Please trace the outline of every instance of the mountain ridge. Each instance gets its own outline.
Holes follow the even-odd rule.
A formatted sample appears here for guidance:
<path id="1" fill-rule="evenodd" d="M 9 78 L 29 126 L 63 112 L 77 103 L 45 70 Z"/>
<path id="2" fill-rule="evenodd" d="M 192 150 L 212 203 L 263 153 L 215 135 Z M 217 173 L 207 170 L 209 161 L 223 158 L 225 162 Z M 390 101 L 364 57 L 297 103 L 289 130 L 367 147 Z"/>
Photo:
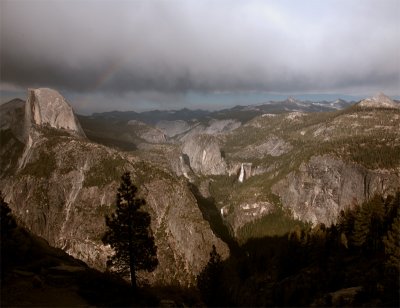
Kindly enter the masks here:
<path id="1" fill-rule="evenodd" d="M 31 140 L 21 144 L 15 134 L 15 116 L 24 118 L 21 102 L 16 101 L 16 112 L 11 112 L 8 105 L 0 110 L 10 115 L 1 124 L 2 143 L 1 156 L 7 163 L 0 176 L 0 187 L 19 218 L 36 233 L 48 239 L 51 244 L 59 247 L 93 265 L 101 267 L 110 251 L 98 241 L 104 226 L 104 214 L 110 211 L 120 174 L 124 171 L 132 172 L 135 183 L 140 183 L 140 193 L 147 201 L 152 219 L 152 227 L 160 253 L 160 269 L 150 276 L 142 276 L 151 283 L 177 283 L 183 285 L 195 284 L 196 277 L 208 260 L 211 242 L 225 258 L 229 253 L 227 245 L 212 231 L 222 227 L 227 229 L 234 240 L 241 243 L 254 236 L 281 235 L 307 223 L 315 225 L 335 223 L 339 212 L 366 200 L 376 193 L 386 196 L 400 187 L 400 162 L 397 154 L 400 148 L 400 111 L 383 108 L 360 108 L 353 106 L 341 110 L 325 112 L 298 111 L 296 103 L 295 111 L 275 113 L 275 104 L 270 112 L 244 109 L 248 119 L 243 117 L 241 108 L 214 114 L 214 118 L 169 121 L 168 125 L 181 121 L 185 129 L 169 137 L 149 124 L 129 118 L 129 113 L 113 119 L 78 117 L 87 138 L 71 133 L 62 127 L 34 124 L 30 130 Z M 133 147 L 122 150 L 112 145 L 122 141 Z M 279 226 L 270 223 L 270 217 L 279 222 Z"/>
<path id="2" fill-rule="evenodd" d="M 371 98 L 368 98 L 361 101 L 357 104 L 356 105 L 357 107 L 366 108 L 381 108 L 396 109 L 400 109 L 400 104 L 397 103 L 389 97 L 384 94 L 383 92 L 380 92 Z"/>
<path id="3" fill-rule="evenodd" d="M 105 227 L 104 215 L 111 213 L 120 176 L 126 171 L 131 172 L 135 183 L 139 183 L 139 194 L 147 200 L 147 208 L 152 218 L 152 228 L 158 248 L 159 267 L 151 274 L 142 273 L 140 277 L 152 284 L 175 284 L 187 286 L 195 283 L 196 276 L 207 263 L 212 244 L 216 246 L 220 254 L 225 258 L 229 255 L 229 250 L 223 242 L 213 234 L 207 221 L 203 219 L 196 200 L 185 181 L 176 177 L 169 171 L 146 162 L 141 162 L 137 156 L 127 153 L 123 153 L 91 141 L 64 128 L 33 123 L 28 129 L 30 138 L 23 145 L 24 149 L 18 154 L 17 159 L 0 173 L 0 187 L 17 218 L 34 233 L 45 238 L 52 245 L 59 248 L 95 267 L 104 271 L 107 257 L 111 252 L 110 248 L 103 245 L 100 239 Z M 11 148 L 15 137 L 10 129 L 0 132 L 9 134 L 9 139 L 0 141 Z M 5 153 L 2 152 L 2 162 Z"/>

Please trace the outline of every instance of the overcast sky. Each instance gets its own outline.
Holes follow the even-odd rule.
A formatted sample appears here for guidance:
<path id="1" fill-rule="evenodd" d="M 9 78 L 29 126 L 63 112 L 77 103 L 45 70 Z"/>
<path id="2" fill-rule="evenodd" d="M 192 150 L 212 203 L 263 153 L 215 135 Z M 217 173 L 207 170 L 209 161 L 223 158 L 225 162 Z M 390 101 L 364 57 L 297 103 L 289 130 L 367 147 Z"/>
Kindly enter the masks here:
<path id="1" fill-rule="evenodd" d="M 156 0 L 138 1 L 43 1 L 1 0 L 1 18 L 0 71 L 2 100 L 31 87 L 52 87 L 63 93 L 79 112 L 110 110 L 136 110 L 162 108 L 198 107 L 217 108 L 231 104 L 255 103 L 259 100 L 289 95 L 320 94 L 367 96 L 381 90 L 392 96 L 400 95 L 400 0 L 364 0 L 244 1 L 222 0 L 198 1 Z"/>

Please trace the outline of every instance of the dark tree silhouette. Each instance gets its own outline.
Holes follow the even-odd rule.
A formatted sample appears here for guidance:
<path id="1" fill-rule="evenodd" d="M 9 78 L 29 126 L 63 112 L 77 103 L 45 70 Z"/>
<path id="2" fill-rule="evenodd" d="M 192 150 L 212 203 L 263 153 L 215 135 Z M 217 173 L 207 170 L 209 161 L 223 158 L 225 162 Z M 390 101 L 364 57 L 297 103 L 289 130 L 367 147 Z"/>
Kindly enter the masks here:
<path id="1" fill-rule="evenodd" d="M 364 202 L 360 210 L 357 214 L 355 220 L 353 240 L 355 245 L 358 247 L 363 247 L 368 250 L 377 251 L 382 242 L 381 239 L 384 234 L 384 230 L 383 229 L 384 225 L 385 213 L 384 201 L 381 196 L 376 195 L 370 201 Z"/>
<path id="2" fill-rule="evenodd" d="M 122 181 L 116 196 L 116 211 L 111 216 L 106 215 L 106 224 L 108 228 L 102 239 L 104 244 L 109 244 L 114 250 L 114 255 L 109 258 L 108 265 L 112 270 L 124 275 L 130 274 L 132 288 L 135 290 L 137 286 L 136 271 L 140 270 L 153 271 L 158 264 L 157 253 L 157 248 L 154 242 L 154 237 L 152 236 L 150 227 L 151 219 L 150 215 L 140 208 L 145 204 L 145 200 L 136 197 L 137 191 L 137 187 L 132 184 L 129 173 L 125 173 L 122 177 Z"/>
<path id="3" fill-rule="evenodd" d="M 221 306 L 223 305 L 221 293 L 222 287 L 222 262 L 221 257 L 216 250 L 215 244 L 213 245 L 209 261 L 203 272 L 198 275 L 197 280 L 197 284 L 198 288 L 202 294 L 202 296 L 207 305 L 212 306 Z"/>
<path id="4" fill-rule="evenodd" d="M 391 305 L 395 307 L 399 307 L 400 296 L 399 292 L 400 288 L 400 209 L 398 206 L 397 213 L 397 217 L 394 219 L 390 229 L 388 230 L 387 235 L 383 237 L 384 248 L 385 254 L 385 279 L 383 282 L 386 297 Z M 399 201 L 397 194 L 397 201 L 395 198 L 394 202 Z M 399 206 L 400 202 L 396 204 Z"/>
<path id="5" fill-rule="evenodd" d="M 11 213 L 11 210 L 8 205 L 4 200 L 2 194 L 1 190 L 0 193 L 0 216 L 1 236 L 2 238 L 8 235 L 10 231 L 16 227 L 16 222 L 14 218 Z"/>
<path id="6" fill-rule="evenodd" d="M 387 258 L 386 265 L 395 268 L 400 274 L 400 210 L 399 208 L 397 218 L 395 218 L 392 224 L 391 228 L 386 235 L 383 240 L 385 249 L 385 253 Z"/>

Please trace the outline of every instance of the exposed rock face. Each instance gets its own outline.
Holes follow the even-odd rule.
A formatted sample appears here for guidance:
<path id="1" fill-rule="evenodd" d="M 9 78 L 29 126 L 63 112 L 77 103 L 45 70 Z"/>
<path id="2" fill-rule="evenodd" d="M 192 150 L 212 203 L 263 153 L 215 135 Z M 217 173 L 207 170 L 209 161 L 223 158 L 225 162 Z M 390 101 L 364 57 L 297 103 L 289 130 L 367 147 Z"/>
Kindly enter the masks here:
<path id="1" fill-rule="evenodd" d="M 297 172 L 292 172 L 284 179 L 280 181 L 272 187 L 272 191 L 280 196 L 284 206 L 291 209 L 296 217 L 304 221 L 309 221 L 315 223 L 322 223 L 329 225 L 335 222 L 341 210 L 345 209 L 356 203 L 361 203 L 377 193 L 385 195 L 393 194 L 400 188 L 400 170 L 369 170 L 359 165 L 352 163 L 347 163 L 343 161 L 332 157 L 328 155 L 322 156 L 314 156 L 306 163 L 302 163 Z"/>
<path id="2" fill-rule="evenodd" d="M 156 124 L 156 128 L 160 130 L 166 135 L 169 137 L 173 137 L 177 135 L 181 134 L 187 131 L 191 128 L 191 125 L 185 121 L 181 120 L 177 120 L 175 121 L 161 121 Z"/>
<path id="3" fill-rule="evenodd" d="M 227 168 L 226 163 L 221 154 L 219 143 L 217 138 L 211 135 L 196 135 L 191 138 L 185 142 L 182 148 L 182 153 L 186 154 L 189 158 L 190 166 L 194 172 L 200 173 L 204 175 L 213 175 L 224 174 L 227 172 Z"/>
<path id="4" fill-rule="evenodd" d="M 149 191 L 148 199 L 152 208 L 158 211 L 156 215 L 157 219 L 158 229 L 161 234 L 157 237 L 157 244 L 160 250 L 164 255 L 164 259 L 170 260 L 174 260 L 174 262 L 169 261 L 164 268 L 160 267 L 156 273 L 162 277 L 162 281 L 176 282 L 183 284 L 181 281 L 187 281 L 194 282 L 196 277 L 208 262 L 210 249 L 214 243 L 224 259 L 229 255 L 229 251 L 226 245 L 213 234 L 208 223 L 203 219 L 196 203 L 195 199 L 184 182 L 174 186 L 174 191 L 170 191 L 168 184 L 152 182 L 149 186 L 145 186 Z M 206 250 L 201 253 L 200 250 Z"/>
<path id="5" fill-rule="evenodd" d="M 204 133 L 209 134 L 213 134 L 224 133 L 232 131 L 241 126 L 241 124 L 239 121 L 231 119 L 224 120 L 220 120 L 212 119 L 214 120 L 210 120 L 208 124 L 209 126 L 206 128 Z"/>
<path id="6" fill-rule="evenodd" d="M 235 154 L 235 157 L 247 159 L 251 158 L 255 158 L 264 157 L 268 155 L 276 157 L 282 155 L 286 153 L 292 149 L 292 145 L 281 138 L 277 137 L 278 136 L 270 135 L 262 144 L 252 145 L 248 146 L 241 151 Z"/>
<path id="7" fill-rule="evenodd" d="M 363 108 L 383 108 L 396 109 L 400 109 L 400 105 L 396 103 L 390 98 L 381 92 L 371 98 L 368 98 L 363 100 L 355 106 L 357 106 Z"/>
<path id="8" fill-rule="evenodd" d="M 194 136 L 205 133 L 206 128 L 203 124 L 197 123 L 190 128 L 190 129 L 175 136 L 175 138 L 178 142 L 182 144 L 188 140 L 192 139 Z"/>
<path id="9" fill-rule="evenodd" d="M 181 142 L 185 142 L 192 138 L 196 135 L 203 134 L 208 134 L 213 135 L 227 133 L 236 129 L 242 125 L 239 121 L 231 119 L 223 120 L 219 120 L 213 119 L 206 123 L 201 123 L 196 120 L 188 121 L 179 120 L 173 121 L 161 121 L 156 124 L 157 128 L 165 133 L 168 137 L 173 138 Z"/>
<path id="10" fill-rule="evenodd" d="M 257 201 L 259 202 L 247 203 L 242 203 L 231 207 L 227 206 L 221 208 L 221 216 L 227 221 L 234 232 L 234 234 L 237 234 L 237 231 L 246 224 L 254 221 L 264 216 L 269 214 L 274 211 L 275 207 L 272 203 L 265 201 Z"/>
<path id="11" fill-rule="evenodd" d="M 138 136 L 147 142 L 152 143 L 165 143 L 166 141 L 166 135 L 160 130 L 152 127 L 142 122 L 135 120 L 130 120 L 127 125 L 133 126 Z"/>
<path id="12" fill-rule="evenodd" d="M 158 249 L 159 267 L 152 273 L 142 273 L 140 277 L 154 284 L 170 284 L 191 285 L 209 260 L 209 254 L 214 244 L 221 255 L 225 258 L 230 254 L 227 246 L 213 234 L 208 222 L 203 219 L 195 198 L 188 187 L 187 180 L 175 177 L 170 171 L 140 161 L 138 157 L 116 151 L 107 147 L 92 143 L 76 134 L 79 130 L 79 123 L 75 126 L 66 119 L 58 121 L 62 113 L 57 117 L 54 111 L 40 109 L 43 103 L 50 108 L 52 99 L 48 102 L 48 106 L 35 96 L 30 99 L 27 119 L 32 126 L 25 129 L 29 136 L 21 159 L 22 163 L 16 171 L 11 174 L 1 169 L 0 180 L 0 189 L 19 221 L 36 234 L 45 238 L 51 245 L 61 248 L 73 256 L 80 259 L 97 268 L 104 269 L 107 257 L 111 252 L 110 247 L 102 245 L 101 238 L 105 230 L 104 215 L 112 212 L 116 194 L 122 172 L 129 171 L 138 187 L 140 195 L 147 201 L 147 207 L 152 219 L 152 229 Z M 36 95 L 34 90 L 30 95 Z"/>
<path id="13" fill-rule="evenodd" d="M 80 259 L 97 268 L 104 269 L 107 256 L 111 253 L 110 248 L 101 244 L 101 237 L 105 230 L 104 215 L 111 212 L 115 201 L 115 195 L 119 184 L 118 175 L 125 170 L 129 170 L 140 188 L 140 195 L 145 198 L 152 218 L 152 228 L 158 249 L 159 266 L 154 273 L 141 275 L 151 283 L 177 283 L 183 285 L 193 284 L 197 275 L 204 267 L 208 261 L 213 243 L 223 256 L 227 257 L 229 253 L 227 246 L 213 234 L 208 223 L 204 220 L 195 200 L 185 181 L 177 179 L 167 172 L 143 163 L 135 162 L 135 157 L 122 156 L 118 153 L 104 147 L 72 139 L 69 137 L 48 151 L 48 142 L 34 143 L 32 153 L 40 153 L 36 159 L 34 154 L 17 176 L 5 178 L 0 184 L 6 198 L 19 220 L 35 233 L 45 238 L 51 245 L 61 248 L 73 256 Z M 47 170 L 48 174 L 41 176 L 35 168 L 47 163 L 44 158 L 55 156 L 53 168 Z"/>
<path id="14" fill-rule="evenodd" d="M 28 132 L 33 125 L 43 126 L 41 125 L 47 125 L 53 128 L 60 129 L 64 129 L 80 136 L 85 136 L 83 131 L 73 112 L 72 108 L 58 92 L 54 90 L 46 88 L 41 88 L 39 89 L 29 89 L 28 99 L 25 105 L 25 127 Z"/>
<path id="15" fill-rule="evenodd" d="M 179 170 L 185 177 L 191 181 L 194 179 L 194 175 L 193 171 L 190 166 L 190 162 L 189 157 L 185 154 L 183 154 L 179 156 L 179 166 L 180 166 Z"/>

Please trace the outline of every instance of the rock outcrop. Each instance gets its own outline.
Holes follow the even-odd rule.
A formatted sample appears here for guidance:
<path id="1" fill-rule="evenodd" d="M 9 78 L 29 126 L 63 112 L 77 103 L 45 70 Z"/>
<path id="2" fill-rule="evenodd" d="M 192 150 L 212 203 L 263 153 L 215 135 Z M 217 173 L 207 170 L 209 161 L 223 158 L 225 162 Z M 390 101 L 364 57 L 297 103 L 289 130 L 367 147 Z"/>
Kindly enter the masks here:
<path id="1" fill-rule="evenodd" d="M 156 124 L 157 128 L 162 131 L 169 137 L 175 139 L 175 141 L 184 142 L 192 138 L 196 135 L 204 134 L 213 135 L 222 134 L 230 132 L 241 126 L 241 124 L 238 120 L 230 119 L 222 120 L 212 119 L 206 123 L 204 122 L 200 122 L 195 119 L 188 121 L 179 120 L 171 121 L 161 121 Z"/>
<path id="2" fill-rule="evenodd" d="M 271 135 L 266 138 L 266 140 L 259 144 L 250 145 L 246 147 L 241 151 L 235 154 L 234 156 L 240 158 L 247 159 L 265 157 L 269 155 L 275 157 L 280 156 L 288 152 L 293 148 L 292 145 L 281 138 Z"/>
<path id="3" fill-rule="evenodd" d="M 295 217 L 315 224 L 322 223 L 329 225 L 335 222 L 340 212 L 357 203 L 360 204 L 364 201 L 370 199 L 375 194 L 381 194 L 385 196 L 389 194 L 393 194 L 400 188 L 400 170 L 370 170 L 354 163 L 348 163 L 328 155 L 322 156 L 314 156 L 307 162 L 302 163 L 298 171 L 292 172 L 272 187 L 272 191 L 280 197 L 283 205 L 291 209 Z"/>
<path id="4" fill-rule="evenodd" d="M 381 92 L 377 94 L 374 97 L 365 99 L 360 102 L 355 106 L 357 106 L 364 109 L 367 108 L 379 108 L 396 109 L 400 109 L 400 105 L 394 102 L 391 98 Z"/>
<path id="5" fill-rule="evenodd" d="M 173 137 L 177 135 L 181 134 L 191 129 L 192 127 L 188 122 L 181 120 L 178 120 L 174 121 L 161 121 L 156 124 L 156 128 L 160 130 L 166 135 L 169 137 Z"/>
<path id="6" fill-rule="evenodd" d="M 131 120 L 126 123 L 136 129 L 135 130 L 137 136 L 149 143 L 165 143 L 166 141 L 166 135 L 160 130 L 156 128 L 154 128 L 142 122 L 135 120 Z"/>
<path id="7" fill-rule="evenodd" d="M 241 122 L 238 121 L 233 119 L 222 120 L 218 120 L 214 119 L 208 122 L 208 125 L 204 132 L 204 133 L 209 134 L 215 134 L 231 132 L 241 126 Z"/>
<path id="8" fill-rule="evenodd" d="M 232 229 L 233 233 L 237 235 L 238 230 L 247 224 L 258 220 L 264 216 L 272 213 L 275 209 L 275 205 L 267 201 L 259 201 L 257 202 L 243 203 L 232 206 L 226 206 L 222 207 L 220 211 L 222 216 Z"/>
<path id="9" fill-rule="evenodd" d="M 53 128 L 66 130 L 75 134 L 75 135 L 85 137 L 85 135 L 77 119 L 76 118 L 72 108 L 61 95 L 61 94 L 54 90 L 46 88 L 41 88 L 37 89 L 28 89 L 28 99 L 25 105 L 25 125 L 26 135 L 28 135 L 31 127 L 34 126 L 43 126 L 47 125 Z"/>
<path id="10" fill-rule="evenodd" d="M 196 135 L 184 142 L 182 149 L 182 153 L 187 155 L 189 159 L 191 168 L 194 172 L 199 173 L 205 175 L 214 175 L 225 174 L 227 171 L 227 166 L 225 161 L 221 154 L 221 151 L 219 146 L 219 142 L 217 138 L 211 135 Z"/>

